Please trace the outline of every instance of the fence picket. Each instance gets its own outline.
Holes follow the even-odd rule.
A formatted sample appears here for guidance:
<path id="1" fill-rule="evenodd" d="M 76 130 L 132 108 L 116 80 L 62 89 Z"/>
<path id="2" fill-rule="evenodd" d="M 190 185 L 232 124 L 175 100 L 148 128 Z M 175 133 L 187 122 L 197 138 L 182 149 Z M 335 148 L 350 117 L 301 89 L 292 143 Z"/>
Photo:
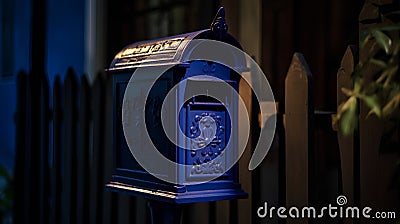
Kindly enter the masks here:
<path id="1" fill-rule="evenodd" d="M 312 86 L 311 81 L 312 76 L 304 57 L 299 53 L 294 53 L 292 61 L 285 82 L 285 109 L 286 153 L 286 204 L 288 207 L 295 206 L 303 207 L 308 206 L 310 196 L 309 185 L 311 180 L 309 175 L 310 171 L 309 167 L 312 144 L 311 138 L 312 128 L 310 124 L 311 116 L 313 112 L 313 102 L 311 98 L 312 94 L 310 90 Z M 289 219 L 287 223 L 308 223 L 307 219 Z"/>
<path id="2" fill-rule="evenodd" d="M 345 136 L 339 126 L 338 130 L 337 135 L 340 153 L 341 161 L 342 190 L 344 195 L 348 198 L 348 205 L 353 206 L 358 205 L 356 191 L 358 185 L 355 177 L 356 175 L 356 166 L 355 159 L 357 158 L 357 154 L 355 142 L 355 137 L 354 133 Z M 349 46 L 346 51 L 342 59 L 340 67 L 337 74 L 337 106 L 338 106 L 347 100 L 348 97 L 343 93 L 341 89 L 344 88 L 351 89 L 353 86 L 353 84 L 351 76 L 354 70 L 356 61 L 355 57 L 356 52 L 354 46 Z M 349 219 L 345 220 L 346 224 L 354 223 L 354 220 Z"/>
<path id="3" fill-rule="evenodd" d="M 40 83 L 40 146 L 40 161 L 39 159 L 40 173 L 40 201 L 41 223 L 45 224 L 50 223 L 49 216 L 49 210 L 50 206 L 49 202 L 50 192 L 50 173 L 49 144 L 49 128 L 50 122 L 49 87 L 48 80 L 46 76 L 42 76 Z"/>
<path id="4" fill-rule="evenodd" d="M 100 187 L 102 191 L 103 197 L 103 223 L 114 223 L 113 220 L 115 220 L 118 213 L 117 209 L 118 201 L 118 197 L 116 193 L 104 190 L 105 183 L 108 183 L 111 178 L 113 171 L 113 131 L 112 133 L 113 127 L 112 119 L 113 121 L 112 94 L 112 81 L 110 77 L 104 74 L 100 74 L 97 76 L 101 77 L 102 83 L 103 88 L 102 89 L 103 94 L 102 105 L 99 105 L 99 109 L 104 111 L 102 119 L 103 125 L 101 130 L 104 137 L 101 139 L 103 147 L 103 152 L 102 153 L 103 159 L 103 163 L 99 165 L 103 167 L 101 183 Z"/>
<path id="5" fill-rule="evenodd" d="M 26 198 L 29 193 L 29 186 L 26 181 L 26 172 L 25 174 L 26 166 L 26 150 L 27 148 L 25 139 L 27 132 L 27 113 L 25 112 L 27 108 L 27 76 L 25 72 L 21 71 L 17 76 L 17 111 L 15 116 L 16 128 L 17 132 L 16 133 L 16 152 L 15 159 L 14 182 L 15 186 L 14 191 L 20 193 L 16 193 L 14 197 L 14 215 L 13 219 L 15 223 L 27 223 L 28 214 L 29 206 L 26 202 Z"/>
<path id="6" fill-rule="evenodd" d="M 51 194 L 50 198 L 51 208 L 50 223 L 61 223 L 61 207 L 62 203 L 61 199 L 62 191 L 62 131 L 62 124 L 63 116 L 62 112 L 63 106 L 62 92 L 62 88 L 61 80 L 59 74 L 55 78 L 53 88 L 53 111 L 52 115 L 53 125 L 53 133 L 52 158 L 50 171 L 51 175 Z"/>
<path id="7" fill-rule="evenodd" d="M 88 223 L 88 206 L 89 200 L 88 196 L 89 190 L 88 186 L 89 184 L 88 178 L 89 174 L 88 170 L 89 154 L 89 141 L 90 137 L 89 133 L 90 125 L 90 87 L 87 79 L 84 74 L 81 78 L 79 90 L 79 106 L 78 121 L 79 121 L 77 149 L 77 158 L 76 163 L 77 171 L 76 176 L 77 175 L 76 203 L 75 207 L 77 216 L 75 223 Z"/>
<path id="8" fill-rule="evenodd" d="M 135 222 L 131 221 L 130 215 L 131 213 L 131 196 L 127 195 L 120 194 L 118 197 L 117 205 L 116 205 L 118 209 L 117 213 L 117 217 L 116 219 L 118 224 L 131 224 Z"/>
<path id="9" fill-rule="evenodd" d="M 150 222 L 149 217 L 148 219 L 149 215 L 147 204 L 147 203 L 146 199 L 137 197 L 132 197 L 132 199 L 131 206 L 132 204 L 131 211 L 132 211 L 131 215 L 131 219 L 135 221 L 133 222 L 137 224 L 144 223 L 149 224 Z"/>
<path id="10" fill-rule="evenodd" d="M 43 99 L 44 90 L 43 85 L 44 80 L 42 75 L 38 73 L 31 73 L 28 77 L 28 82 L 27 91 L 28 95 L 27 100 L 27 115 L 28 113 L 27 125 L 28 131 L 25 136 L 27 142 L 26 149 L 27 156 L 25 173 L 26 175 L 26 183 L 29 187 L 29 192 L 26 196 L 28 206 L 29 204 L 29 213 L 27 222 L 31 222 L 44 223 L 44 204 L 43 173 L 44 166 L 43 163 L 46 163 L 43 156 L 46 150 L 46 143 L 41 135 L 44 130 L 43 117 L 41 113 L 45 103 Z"/>
<path id="11" fill-rule="evenodd" d="M 75 209 L 76 201 L 76 185 L 77 181 L 76 178 L 77 170 L 76 165 L 77 157 L 76 153 L 77 139 L 77 94 L 78 86 L 75 74 L 72 69 L 68 69 L 65 80 L 64 91 L 64 112 L 63 116 L 64 120 L 63 133 L 62 165 L 63 169 L 62 186 L 62 223 L 73 223 L 76 219 L 76 213 Z"/>
<path id="12" fill-rule="evenodd" d="M 217 201 L 216 204 L 215 212 L 216 216 L 216 222 L 214 223 L 221 224 L 228 224 L 229 222 L 229 217 L 230 201 L 226 201 L 226 200 L 224 201 Z"/>
<path id="13" fill-rule="evenodd" d="M 110 77 L 99 74 L 92 85 L 88 83 L 86 76 L 82 76 L 79 84 L 73 70 L 69 68 L 63 85 L 60 76 L 56 76 L 51 93 L 46 77 L 36 74 L 25 75 L 22 71 L 17 78 L 17 111 L 15 115 L 17 130 L 15 180 L 14 223 L 122 223 L 150 223 L 147 201 L 143 198 L 127 196 L 105 191 L 103 186 L 110 178 L 113 166 L 113 143 L 112 88 Z M 326 196 L 321 203 L 340 192 L 347 197 L 349 206 L 365 207 L 372 203 L 382 210 L 388 210 L 398 205 L 395 196 L 397 192 L 388 189 L 398 156 L 395 152 L 383 152 L 379 150 L 385 124 L 374 117 L 365 117 L 369 111 L 365 104 L 360 104 L 360 131 L 345 137 L 338 127 L 336 137 L 330 128 L 330 112 L 314 112 L 311 72 L 302 54 L 294 53 L 285 82 L 285 114 L 278 114 L 277 134 L 270 156 L 256 172 L 250 173 L 247 169 L 251 151 L 247 149 L 240 163 L 240 181 L 249 195 L 249 199 L 184 205 L 183 223 L 254 223 L 260 221 L 256 213 L 258 207 L 264 202 L 287 207 L 320 206 L 316 202 L 317 196 Z M 356 63 L 354 47 L 348 47 L 344 55 L 337 76 L 337 105 L 346 100 L 346 96 L 341 92 L 341 88 L 352 88 L 351 76 Z M 376 6 L 367 3 L 368 7 L 364 9 L 360 15 L 360 26 L 363 30 L 376 24 L 370 24 L 375 15 L 367 12 Z M 258 136 L 255 131 L 258 124 L 254 119 L 258 114 L 254 104 L 252 108 L 252 135 Z M 342 183 L 338 179 L 337 166 L 337 143 L 339 144 Z M 310 223 L 308 219 L 287 219 L 285 223 Z M 360 223 L 364 221 L 344 220 L 345 224 Z M 333 162 L 335 167 L 326 167 L 320 164 Z M 250 99 L 245 99 L 248 109 L 252 106 Z M 281 223 L 279 219 L 268 219 L 273 223 Z M 331 145 L 326 149 L 316 151 L 327 144 Z M 246 90 L 244 95 L 251 96 L 251 90 Z M 338 191 L 336 184 L 341 184 L 342 192 Z M 52 97 L 52 111 L 49 107 L 49 101 Z M 252 145 L 259 139 L 252 139 Z M 319 178 L 323 175 L 330 177 Z"/>
<path id="14" fill-rule="evenodd" d="M 102 129 L 104 128 L 103 118 L 104 116 L 104 111 L 102 107 L 104 100 L 104 84 L 101 76 L 98 75 L 94 82 L 92 89 L 91 99 L 92 105 L 91 105 L 93 113 L 93 122 L 92 145 L 90 157 L 90 195 L 91 193 L 90 200 L 91 203 L 90 208 L 90 223 L 96 224 L 101 222 L 103 211 L 102 212 L 103 204 L 103 199 L 102 195 L 103 187 L 102 185 L 103 181 L 102 179 L 104 146 L 102 142 L 104 137 Z"/>

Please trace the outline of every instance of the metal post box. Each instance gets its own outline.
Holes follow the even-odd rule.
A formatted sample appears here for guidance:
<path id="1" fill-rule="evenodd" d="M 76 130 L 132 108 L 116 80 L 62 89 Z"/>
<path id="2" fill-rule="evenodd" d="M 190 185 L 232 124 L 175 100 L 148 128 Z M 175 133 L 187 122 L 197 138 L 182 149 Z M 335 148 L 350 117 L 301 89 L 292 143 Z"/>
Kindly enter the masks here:
<path id="1" fill-rule="evenodd" d="M 189 46 L 197 40 L 216 40 L 241 49 L 240 44 L 227 31 L 222 7 L 217 14 L 210 29 L 153 40 L 130 44 L 117 54 L 107 71 L 112 77 L 113 82 L 114 144 L 114 170 L 111 180 L 106 186 L 109 190 L 143 197 L 153 200 L 180 204 L 187 203 L 244 198 L 248 196 L 241 188 L 238 178 L 238 164 L 232 164 L 237 157 L 238 119 L 238 99 L 237 95 L 240 76 L 230 68 L 220 63 L 201 59 L 187 60 L 185 55 L 193 53 Z M 172 163 L 183 165 L 173 168 L 161 167 L 148 170 L 144 164 L 159 163 L 155 156 L 164 158 Z M 228 50 L 225 56 L 233 59 L 238 67 L 246 67 L 245 60 L 237 55 L 229 55 Z M 151 150 L 146 144 L 147 137 L 157 150 L 152 154 L 146 154 Z M 173 141 L 166 133 L 167 129 L 172 130 Z M 154 73 L 162 74 L 152 81 Z M 164 112 L 169 115 L 176 119 L 163 117 Z M 177 181 L 168 181 L 169 177 Z"/>

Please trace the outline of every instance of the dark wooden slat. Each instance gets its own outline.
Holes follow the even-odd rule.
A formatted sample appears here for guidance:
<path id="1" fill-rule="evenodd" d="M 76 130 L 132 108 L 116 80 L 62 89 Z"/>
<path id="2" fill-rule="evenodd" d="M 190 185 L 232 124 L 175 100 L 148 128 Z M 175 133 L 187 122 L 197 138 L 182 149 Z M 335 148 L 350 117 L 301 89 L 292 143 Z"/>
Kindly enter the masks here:
<path id="1" fill-rule="evenodd" d="M 88 215 L 89 211 L 88 207 L 89 203 L 89 189 L 88 187 L 89 183 L 88 176 L 89 178 L 88 165 L 89 161 L 90 131 L 89 133 L 90 125 L 90 117 L 91 113 L 90 108 L 90 87 L 86 76 L 82 76 L 81 79 L 79 89 L 79 103 L 78 122 L 79 120 L 78 129 L 77 154 L 76 167 L 77 168 L 76 203 L 75 207 L 77 216 L 75 217 L 77 218 L 73 223 L 88 223 Z"/>
<path id="2" fill-rule="evenodd" d="M 118 224 L 130 224 L 135 223 L 130 219 L 131 213 L 131 196 L 130 196 L 123 194 L 119 194 L 118 197 L 118 202 L 117 209 L 118 207 L 117 216 Z"/>
<path id="3" fill-rule="evenodd" d="M 104 146 L 103 142 L 104 134 L 104 112 L 103 108 L 104 100 L 104 81 L 102 76 L 98 75 L 95 80 L 92 88 L 91 99 L 92 104 L 91 105 L 93 113 L 92 122 L 93 120 L 92 133 L 92 144 L 89 161 L 90 161 L 90 176 L 89 174 L 90 182 L 90 199 L 89 222 L 94 224 L 101 223 L 103 211 L 103 192 L 104 188 L 103 183 L 103 176 L 104 166 L 103 168 L 104 160 Z"/>
<path id="4" fill-rule="evenodd" d="M 259 207 L 264 205 L 264 202 L 268 202 L 268 206 L 273 206 L 277 207 L 278 205 L 285 206 L 284 201 L 280 204 L 281 194 L 285 194 L 284 184 L 281 179 L 285 178 L 284 168 L 285 164 L 280 157 L 284 156 L 284 142 L 281 147 L 279 142 L 284 140 L 284 135 L 281 119 L 277 119 L 276 130 L 274 139 L 269 152 L 264 160 L 257 169 L 259 174 L 259 180 L 257 185 L 253 186 L 253 188 L 258 188 L 258 196 L 253 196 L 253 214 L 254 220 L 260 220 L 256 212 Z M 276 215 L 271 218 L 268 216 L 263 220 L 268 220 L 268 223 L 273 224 L 277 224 L 279 220 Z M 267 121 L 264 128 L 270 128 Z M 253 194 L 255 194 L 256 190 L 253 190 Z M 281 137 L 283 140 L 280 140 Z"/>
<path id="5" fill-rule="evenodd" d="M 287 207 L 296 206 L 302 207 L 309 205 L 311 192 L 310 191 L 310 169 L 311 171 L 310 162 L 311 148 L 312 143 L 311 139 L 312 127 L 310 122 L 313 111 L 312 93 L 310 92 L 312 75 L 304 58 L 301 53 L 294 53 L 292 61 L 285 82 L 285 120 L 286 142 L 286 203 Z M 307 219 L 289 219 L 287 223 L 308 223 Z"/>
<path id="6" fill-rule="evenodd" d="M 73 70 L 69 68 L 65 79 L 64 90 L 64 123 L 62 163 L 63 169 L 62 192 L 62 223 L 72 223 L 76 218 L 76 212 L 75 208 L 76 202 L 76 173 L 77 175 L 76 164 L 77 128 L 77 83 L 76 76 Z"/>
<path id="7" fill-rule="evenodd" d="M 52 118 L 53 122 L 53 131 L 52 135 L 53 139 L 52 152 L 51 175 L 51 193 L 50 202 L 51 206 L 50 223 L 61 223 L 61 208 L 62 200 L 61 202 L 62 182 L 62 119 L 62 109 L 63 105 L 62 92 L 62 88 L 61 80 L 59 74 L 55 78 L 53 88 L 53 114 Z"/>
<path id="8" fill-rule="evenodd" d="M 216 203 L 214 200 L 213 202 L 209 202 L 209 219 L 208 223 L 211 224 L 215 224 L 216 222 L 216 215 L 217 217 L 216 208 Z"/>
<path id="9" fill-rule="evenodd" d="M 48 214 L 49 207 L 48 200 L 49 195 L 48 190 L 49 166 L 48 162 L 49 106 L 49 89 L 47 81 L 43 75 L 35 75 L 31 74 L 27 77 L 22 72 L 18 78 L 18 97 L 17 120 L 17 142 L 16 175 L 19 175 L 16 179 L 17 183 L 22 184 L 20 190 L 20 194 L 17 198 L 16 207 L 16 211 L 20 210 L 22 213 L 17 216 L 18 212 L 16 212 L 16 223 L 29 223 L 34 222 L 45 223 L 49 223 Z M 18 203 L 22 203 L 21 207 Z"/>
<path id="10" fill-rule="evenodd" d="M 129 218 L 131 221 L 131 223 L 141 223 L 137 221 L 137 216 L 141 217 L 137 214 L 136 207 L 138 206 L 137 202 L 137 198 L 135 197 L 130 197 L 130 202 L 129 206 L 130 214 Z M 142 223 L 146 221 L 145 220 L 142 215 L 143 222 L 142 220 Z M 148 205 L 144 204 L 143 206 L 147 206 Z M 141 199 L 144 201 L 145 202 L 145 199 Z M 147 207 L 143 207 L 144 209 Z"/>
<path id="11" fill-rule="evenodd" d="M 215 212 L 216 214 L 216 219 L 215 223 L 220 224 L 229 224 L 229 211 L 230 205 L 228 200 L 223 200 L 225 201 L 217 201 L 216 204 Z"/>
<path id="12" fill-rule="evenodd" d="M 49 86 L 48 81 L 46 76 L 41 76 L 40 85 L 40 148 L 40 201 L 41 219 L 41 223 L 45 224 L 50 223 L 49 216 L 49 210 L 50 206 L 49 202 L 50 192 L 50 174 L 49 151 L 49 127 L 50 123 L 49 92 Z"/>
<path id="13" fill-rule="evenodd" d="M 41 74 L 32 72 L 29 76 L 28 93 L 27 109 L 28 119 L 28 131 L 26 136 L 27 140 L 27 150 L 26 152 L 27 164 L 25 172 L 27 177 L 27 186 L 29 186 L 29 195 L 27 195 L 29 210 L 28 222 L 32 222 L 43 223 L 43 202 L 41 198 L 43 194 L 41 187 L 42 187 L 41 176 L 41 168 L 43 151 L 41 134 L 42 128 L 42 118 L 41 114 L 42 98 L 42 78 Z"/>
<path id="14" fill-rule="evenodd" d="M 134 198 L 134 203 L 133 210 L 134 208 L 133 220 L 135 220 L 135 222 L 134 223 L 138 224 L 143 223 L 150 224 L 151 222 L 150 217 L 150 213 L 148 208 L 147 201 L 146 199 L 137 197 L 138 198 Z"/>
<path id="15" fill-rule="evenodd" d="M 102 133 L 103 138 L 101 139 L 104 151 L 102 152 L 103 158 L 103 163 L 99 166 L 103 167 L 102 178 L 102 184 L 101 184 L 103 196 L 103 223 L 112 223 L 117 217 L 117 194 L 109 191 L 105 191 L 104 188 L 105 184 L 109 182 L 111 178 L 113 171 L 113 135 L 112 131 L 113 123 L 112 124 L 113 116 L 112 87 L 112 82 L 111 77 L 101 74 L 103 86 L 102 92 L 104 93 L 102 103 L 98 109 L 104 111 L 102 119 L 103 126 Z"/>
<path id="16" fill-rule="evenodd" d="M 238 200 L 230 200 L 229 205 L 229 223 L 232 224 L 238 224 L 239 222 L 239 217 L 238 211 L 239 213 L 238 204 Z"/>
<path id="17" fill-rule="evenodd" d="M 338 141 L 339 145 L 341 165 L 342 187 L 343 194 L 347 197 L 349 206 L 356 206 L 357 204 L 355 200 L 356 196 L 357 176 L 355 172 L 356 171 L 355 164 L 356 166 L 355 160 L 356 156 L 355 146 L 354 133 L 345 136 L 339 127 L 337 134 Z M 346 51 L 341 62 L 341 65 L 338 71 L 337 76 L 337 104 L 338 106 L 347 100 L 348 97 L 340 90 L 343 88 L 351 89 L 353 86 L 353 84 L 351 76 L 354 70 L 356 61 L 355 57 L 356 51 L 354 46 L 349 46 Z M 354 220 L 350 219 L 346 219 L 344 222 L 348 224 L 354 223 Z"/>
<path id="18" fill-rule="evenodd" d="M 210 206 L 208 202 L 204 202 L 200 203 L 194 203 L 185 205 L 184 209 L 185 211 L 182 223 L 200 224 L 204 223 L 208 223 L 210 219 L 209 212 L 209 210 Z"/>
<path id="19" fill-rule="evenodd" d="M 17 99 L 16 122 L 16 153 L 15 158 L 14 181 L 14 191 L 16 192 L 14 198 L 14 215 L 13 219 L 15 223 L 27 223 L 28 213 L 29 209 L 25 199 L 28 194 L 27 189 L 28 191 L 29 187 L 26 182 L 25 174 L 26 166 L 26 144 L 27 120 L 27 115 L 26 111 L 27 105 L 27 76 L 25 72 L 21 71 L 17 77 Z"/>
<path id="20" fill-rule="evenodd" d="M 180 224 L 182 220 L 182 204 L 171 203 L 161 202 L 163 201 L 148 200 L 148 206 L 150 211 L 151 217 L 151 223 L 154 224 Z"/>

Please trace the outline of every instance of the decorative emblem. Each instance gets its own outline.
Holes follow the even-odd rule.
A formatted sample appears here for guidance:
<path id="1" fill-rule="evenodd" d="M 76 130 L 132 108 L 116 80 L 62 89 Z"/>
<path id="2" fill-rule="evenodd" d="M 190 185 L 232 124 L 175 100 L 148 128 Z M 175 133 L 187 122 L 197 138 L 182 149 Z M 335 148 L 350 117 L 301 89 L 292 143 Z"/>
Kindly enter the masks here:
<path id="1" fill-rule="evenodd" d="M 192 125 L 189 130 L 189 136 L 192 138 L 190 144 L 191 144 L 190 149 L 191 149 L 189 163 L 193 165 L 188 170 L 189 177 L 197 177 L 218 175 L 225 172 L 225 158 L 224 153 L 225 141 L 224 114 L 225 112 L 210 113 L 206 112 L 198 113 L 193 117 Z"/>
<path id="2" fill-rule="evenodd" d="M 216 136 L 217 129 L 216 122 L 211 116 L 203 116 L 199 122 L 199 127 L 200 135 L 196 138 L 192 139 L 192 145 L 191 150 L 196 150 L 201 149 L 207 146 Z M 192 131 L 197 132 L 197 129 Z"/>

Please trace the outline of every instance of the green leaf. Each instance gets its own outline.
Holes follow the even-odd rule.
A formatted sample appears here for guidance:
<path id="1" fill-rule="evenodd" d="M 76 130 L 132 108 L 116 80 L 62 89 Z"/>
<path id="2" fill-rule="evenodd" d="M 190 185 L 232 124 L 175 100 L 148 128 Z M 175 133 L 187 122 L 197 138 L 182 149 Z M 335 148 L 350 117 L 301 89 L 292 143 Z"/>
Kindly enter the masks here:
<path id="1" fill-rule="evenodd" d="M 353 98 L 354 100 L 355 96 L 353 96 L 346 100 L 342 105 L 341 103 L 339 112 L 343 114 L 345 112 L 348 110 L 349 110 L 353 103 Z"/>
<path id="2" fill-rule="evenodd" d="M 357 119 L 358 117 L 356 113 L 357 105 L 357 98 L 354 96 L 353 96 L 349 98 L 343 106 L 343 109 L 345 109 L 345 111 L 342 116 L 340 120 L 340 125 L 341 129 L 345 135 L 347 135 L 354 131 L 355 128 L 357 124 Z"/>
<path id="3" fill-rule="evenodd" d="M 383 107 L 382 112 L 383 117 L 389 117 L 396 109 L 399 110 L 400 110 L 399 106 L 400 104 L 400 93 L 398 93 Z"/>
<path id="4" fill-rule="evenodd" d="M 354 95 L 353 92 L 353 91 L 343 87 L 342 89 L 341 87 L 341 90 L 345 95 L 349 97 Z"/>
<path id="5" fill-rule="evenodd" d="M 384 88 L 387 88 L 390 84 L 392 81 L 394 76 L 397 72 L 399 67 L 399 65 L 395 65 L 391 67 L 384 71 L 387 73 L 387 78 L 384 84 Z"/>
<path id="6" fill-rule="evenodd" d="M 387 68 L 387 63 L 384 61 L 372 58 L 370 59 L 370 63 L 377 65 L 383 68 Z"/>
<path id="7" fill-rule="evenodd" d="M 383 49 L 385 50 L 386 54 L 389 54 L 390 52 L 390 48 L 392 44 L 392 40 L 384 33 L 377 29 L 373 29 L 372 28 L 371 33 L 376 40 L 378 45 Z"/>
<path id="8" fill-rule="evenodd" d="M 376 81 L 376 83 L 380 84 L 381 83 L 386 79 L 387 79 L 388 74 L 388 70 L 384 70 L 380 75 Z"/>
<path id="9" fill-rule="evenodd" d="M 368 42 L 368 41 L 371 37 L 371 34 L 365 31 L 360 34 L 361 35 L 360 40 L 360 47 L 361 49 L 365 47 Z"/>
<path id="10" fill-rule="evenodd" d="M 379 117 L 381 117 L 381 107 L 379 103 L 379 99 L 376 93 L 372 95 L 360 95 L 361 100 L 363 100 L 370 109 L 371 107 L 371 110 L 368 115 L 368 116 L 374 113 L 375 114 Z"/>
<path id="11" fill-rule="evenodd" d="M 359 94 L 358 93 L 361 91 L 362 87 L 362 78 L 360 76 L 356 76 L 354 79 L 354 85 L 353 90 L 354 88 L 353 93 Z"/>
<path id="12" fill-rule="evenodd" d="M 400 45 L 398 41 L 396 41 L 395 43 L 394 41 L 393 54 L 393 55 L 397 56 L 399 52 L 400 48 Z"/>

